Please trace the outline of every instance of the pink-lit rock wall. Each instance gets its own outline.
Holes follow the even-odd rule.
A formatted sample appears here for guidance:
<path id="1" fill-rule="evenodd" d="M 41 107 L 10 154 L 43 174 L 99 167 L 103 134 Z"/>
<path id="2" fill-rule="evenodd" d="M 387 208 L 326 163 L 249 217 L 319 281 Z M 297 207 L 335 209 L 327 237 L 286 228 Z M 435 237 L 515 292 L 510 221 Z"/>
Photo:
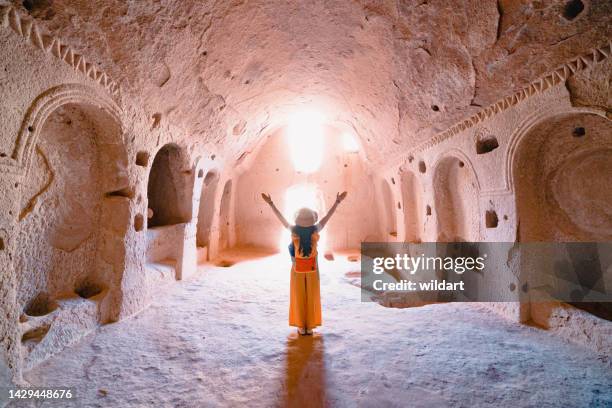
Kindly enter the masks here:
<path id="1" fill-rule="evenodd" d="M 238 169 L 238 181 L 236 191 L 236 239 L 239 244 L 253 245 L 271 248 L 279 248 L 282 226 L 260 196 L 262 192 L 270 193 L 280 211 L 286 209 L 285 194 L 288 189 L 296 185 L 310 184 L 319 191 L 320 196 L 318 212 L 321 219 L 334 202 L 338 192 L 349 191 L 348 197 L 339 208 L 326 228 L 327 248 L 333 249 L 358 248 L 361 241 L 382 239 L 380 225 L 384 210 L 378 207 L 383 203 L 376 196 L 372 170 L 364 160 L 362 154 L 345 152 L 342 142 L 341 131 L 333 127 L 326 127 L 325 132 L 325 141 L 324 152 L 320 168 L 311 174 L 297 174 L 288 152 L 288 140 L 286 136 L 286 129 L 279 129 L 262 142 L 260 147 L 244 159 Z M 287 214 L 289 223 L 293 223 L 292 214 Z M 282 250 L 290 243 L 286 242 Z"/>

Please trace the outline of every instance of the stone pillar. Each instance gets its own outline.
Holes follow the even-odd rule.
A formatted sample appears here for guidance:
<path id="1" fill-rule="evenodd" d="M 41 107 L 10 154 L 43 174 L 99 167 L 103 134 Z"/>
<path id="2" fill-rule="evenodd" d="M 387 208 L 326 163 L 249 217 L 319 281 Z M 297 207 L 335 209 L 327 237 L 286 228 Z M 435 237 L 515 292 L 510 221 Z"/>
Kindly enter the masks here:
<path id="1" fill-rule="evenodd" d="M 176 279 L 181 280 L 187 278 L 195 273 L 197 269 L 197 257 L 196 240 L 197 210 L 195 220 L 185 224 L 183 229 L 182 242 L 178 253 L 176 271 Z"/>

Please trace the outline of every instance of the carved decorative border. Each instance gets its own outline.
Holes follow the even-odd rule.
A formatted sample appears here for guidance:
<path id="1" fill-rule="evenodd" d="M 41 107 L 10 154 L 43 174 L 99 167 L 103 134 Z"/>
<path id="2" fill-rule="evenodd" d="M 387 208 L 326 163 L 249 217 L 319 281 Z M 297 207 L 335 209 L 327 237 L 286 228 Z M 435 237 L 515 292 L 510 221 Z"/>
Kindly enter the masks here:
<path id="1" fill-rule="evenodd" d="M 16 9 L 10 6 L 0 6 L 0 26 L 3 28 L 10 28 L 17 34 L 21 36 L 36 47 L 55 56 L 76 70 L 99 84 L 109 92 L 113 97 L 117 97 L 120 92 L 120 86 L 114 81 L 105 73 L 86 60 L 84 56 L 73 51 L 72 48 L 65 44 L 59 39 L 47 33 L 37 24 L 31 19 L 20 15 Z"/>
<path id="2" fill-rule="evenodd" d="M 607 44 L 592 50 L 588 53 L 574 58 L 513 94 L 504 98 L 480 111 L 468 118 L 452 126 L 443 132 L 436 135 L 412 149 L 407 153 L 416 154 L 430 148 L 482 122 L 496 114 L 500 113 L 534 95 L 539 94 L 554 86 L 563 82 L 578 72 L 600 63 L 608 58 L 612 55 L 612 39 Z"/>
<path id="3" fill-rule="evenodd" d="M 82 103 L 98 107 L 109 114 L 117 123 L 121 125 L 121 111 L 117 104 L 105 94 L 89 86 L 78 84 L 66 84 L 49 89 L 37 97 L 28 109 L 23 119 L 11 156 L 0 158 L 0 173 L 7 173 L 19 175 L 25 172 L 29 166 L 30 159 L 41 130 L 49 115 L 62 105 L 69 103 Z"/>
<path id="4" fill-rule="evenodd" d="M 479 193 L 482 191 L 481 183 L 480 179 L 473 162 L 470 158 L 464 151 L 459 148 L 452 148 L 444 151 L 437 154 L 432 162 L 431 168 L 433 172 L 432 180 L 435 180 L 436 174 L 439 170 L 439 166 L 442 161 L 448 158 L 455 158 L 463 162 L 466 167 L 473 175 L 476 182 L 476 187 Z"/>

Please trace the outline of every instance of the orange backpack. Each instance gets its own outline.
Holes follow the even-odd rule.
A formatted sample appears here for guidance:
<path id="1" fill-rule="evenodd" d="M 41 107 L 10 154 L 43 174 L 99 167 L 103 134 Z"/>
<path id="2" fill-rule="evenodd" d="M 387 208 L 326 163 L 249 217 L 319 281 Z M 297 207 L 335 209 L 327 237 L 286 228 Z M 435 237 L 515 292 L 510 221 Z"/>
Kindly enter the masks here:
<path id="1" fill-rule="evenodd" d="M 295 271 L 299 273 L 306 273 L 315 271 L 317 268 L 317 243 L 320 235 L 316 232 L 312 234 L 312 248 L 310 256 L 306 257 L 301 256 L 299 249 L 299 236 L 296 234 L 292 234 L 292 239 L 295 249 Z"/>

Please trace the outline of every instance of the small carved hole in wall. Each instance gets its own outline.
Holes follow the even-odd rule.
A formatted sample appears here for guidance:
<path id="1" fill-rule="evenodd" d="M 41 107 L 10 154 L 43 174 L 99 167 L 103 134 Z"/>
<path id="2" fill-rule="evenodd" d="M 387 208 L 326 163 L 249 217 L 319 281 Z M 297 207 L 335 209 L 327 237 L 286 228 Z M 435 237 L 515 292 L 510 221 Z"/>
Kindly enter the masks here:
<path id="1" fill-rule="evenodd" d="M 5 246 L 3 238 L 0 238 L 0 250 L 4 250 L 5 248 Z"/>
<path id="2" fill-rule="evenodd" d="M 122 189 L 114 191 L 108 192 L 105 195 L 105 197 L 123 197 L 131 199 L 134 197 L 134 191 L 129 187 L 127 187 Z"/>
<path id="3" fill-rule="evenodd" d="M 27 130 L 30 132 L 33 132 L 35 130 L 33 126 L 28 126 Z"/>
<path id="4" fill-rule="evenodd" d="M 431 108 L 433 111 L 438 112 L 440 109 L 438 105 L 432 105 Z"/>
<path id="5" fill-rule="evenodd" d="M 391 181 L 394 186 L 395 184 L 395 182 L 394 177 L 391 177 Z"/>
<path id="6" fill-rule="evenodd" d="M 580 0 L 570 0 L 565 4 L 563 12 L 563 16 L 566 20 L 571 21 L 575 19 L 584 9 L 584 3 Z"/>
<path id="7" fill-rule="evenodd" d="M 211 160 L 215 160 L 216 156 L 217 155 L 213 154 L 210 156 Z"/>
<path id="8" fill-rule="evenodd" d="M 432 210 L 430 205 L 427 205 L 426 208 L 426 215 L 429 216 L 432 214 Z"/>
<path id="9" fill-rule="evenodd" d="M 203 169 L 200 169 L 198 172 L 198 178 L 202 178 L 204 176 L 204 172 Z"/>
<path id="10" fill-rule="evenodd" d="M 50 299 L 49 295 L 44 292 L 40 292 L 36 297 L 29 302 L 24 311 L 26 315 L 31 316 L 43 316 L 49 314 L 55 310 L 58 306 L 56 302 Z"/>
<path id="11" fill-rule="evenodd" d="M 41 10 L 43 12 L 52 5 L 50 4 L 52 0 L 23 0 L 22 3 L 23 7 L 30 13 L 34 12 L 36 14 L 40 14 Z M 35 17 L 39 17 L 39 15 L 35 15 Z"/>
<path id="12" fill-rule="evenodd" d="M 32 351 L 35 346 L 42 341 L 47 334 L 50 328 L 50 324 L 48 323 L 38 327 L 34 328 L 27 331 L 22 335 L 21 342 L 26 349 L 28 353 Z"/>
<path id="13" fill-rule="evenodd" d="M 217 178 L 217 174 L 213 171 L 209 171 L 206 176 L 204 180 L 204 185 L 208 186 L 209 185 Z"/>
<path id="14" fill-rule="evenodd" d="M 3 157 L 7 157 L 7 154 L 3 152 L 1 152 L 0 155 L 0 157 L 5 158 Z"/>
<path id="15" fill-rule="evenodd" d="M 149 153 L 145 151 L 138 151 L 136 155 L 136 165 L 143 167 L 149 166 L 148 165 L 149 157 Z"/>
<path id="16" fill-rule="evenodd" d="M 477 154 L 485 154 L 491 152 L 500 146 L 497 139 L 495 136 L 490 135 L 485 137 L 478 139 L 476 143 L 476 148 Z"/>
<path id="17" fill-rule="evenodd" d="M 498 217 L 495 211 L 493 210 L 487 210 L 485 214 L 485 219 L 486 227 L 489 228 L 496 228 L 498 225 Z"/>
<path id="18" fill-rule="evenodd" d="M 461 168 L 463 168 L 465 165 L 466 164 L 462 161 L 459 161 L 458 166 Z"/>
<path id="19" fill-rule="evenodd" d="M 152 127 L 152 129 L 155 129 L 159 127 L 161 121 L 161 117 L 162 117 L 161 113 L 156 113 L 152 115 L 153 122 Z"/>
<path id="20" fill-rule="evenodd" d="M 402 206 L 401 208 L 401 204 L 398 200 L 397 206 L 398 210 L 401 210 Z"/>
<path id="21" fill-rule="evenodd" d="M 418 166 L 419 170 L 421 173 L 425 173 L 426 171 L 426 166 L 425 162 L 421 160 L 420 162 L 419 160 L 419 164 Z"/>
<path id="22" fill-rule="evenodd" d="M 584 127 L 577 127 L 573 129 L 572 136 L 578 138 L 582 137 L 586 135 L 586 131 Z"/>
<path id="23" fill-rule="evenodd" d="M 143 230 L 144 226 L 144 218 L 142 214 L 136 214 L 134 218 L 134 227 L 135 231 L 139 232 Z"/>
<path id="24" fill-rule="evenodd" d="M 410 155 L 408 158 L 408 162 L 411 163 L 414 161 L 414 156 Z"/>
<path id="25" fill-rule="evenodd" d="M 33 10 L 34 6 L 33 1 L 31 0 L 24 0 L 22 3 L 23 7 L 27 10 L 31 12 Z"/>
<path id="26" fill-rule="evenodd" d="M 77 293 L 81 298 L 88 299 L 99 294 L 103 291 L 103 287 L 95 283 L 89 282 L 83 282 L 75 289 L 75 293 Z"/>
<path id="27" fill-rule="evenodd" d="M 516 285 L 515 283 L 511 283 L 509 286 L 510 291 L 512 291 L 512 292 L 516 290 Z"/>
<path id="28" fill-rule="evenodd" d="M 504 215 L 503 218 L 506 222 L 508 220 L 508 216 L 506 215 Z"/>

